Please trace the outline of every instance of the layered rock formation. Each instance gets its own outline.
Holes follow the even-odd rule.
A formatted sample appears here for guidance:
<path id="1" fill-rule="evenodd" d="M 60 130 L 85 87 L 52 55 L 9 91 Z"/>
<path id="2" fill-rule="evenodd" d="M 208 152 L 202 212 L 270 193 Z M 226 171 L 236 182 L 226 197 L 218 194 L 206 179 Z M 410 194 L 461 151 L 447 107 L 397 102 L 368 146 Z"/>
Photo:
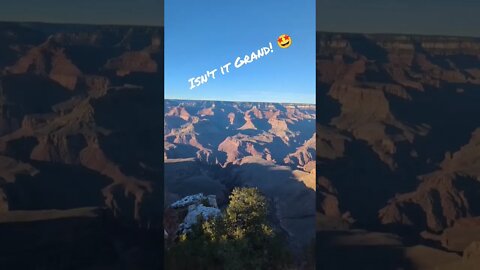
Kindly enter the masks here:
<path id="1" fill-rule="evenodd" d="M 239 103 L 215 101 L 194 101 L 166 100 L 165 105 L 165 150 L 167 159 L 184 158 L 194 157 L 203 162 L 225 166 L 229 164 L 238 164 L 242 158 L 250 156 L 260 157 L 266 160 L 273 160 L 279 164 L 287 164 L 293 167 L 301 167 L 314 160 L 315 144 L 314 129 L 315 105 L 274 104 L 266 103 Z"/>
<path id="2" fill-rule="evenodd" d="M 374 231 L 378 230 L 387 231 L 402 238 L 403 242 L 398 250 L 389 254 L 391 261 L 375 265 L 373 258 L 369 268 L 366 261 L 351 262 L 359 269 L 394 269 L 399 266 L 405 269 L 429 269 L 447 265 L 455 259 L 451 252 L 463 252 L 469 242 L 475 240 L 476 225 L 462 225 L 465 221 L 480 216 L 480 170 L 478 145 L 480 121 L 476 115 L 480 114 L 480 40 L 475 38 L 317 33 L 317 39 L 317 166 L 317 209 L 320 220 L 317 224 L 320 230 L 346 228 L 338 223 L 348 221 L 350 227 Z M 442 244 L 450 253 L 446 254 L 438 249 Z M 465 234 L 460 234 L 458 228 L 464 228 Z M 429 247 L 414 248 L 416 244 Z M 356 252 L 363 252 L 361 246 Z M 418 260 L 422 256 L 428 260 Z"/>
<path id="3" fill-rule="evenodd" d="M 162 135 L 161 110 L 157 100 L 162 100 L 163 78 L 163 53 L 161 49 L 163 29 L 158 27 L 101 26 L 15 23 L 0 23 L 0 133 L 0 231 L 7 230 L 12 232 L 9 238 L 2 241 L 0 268 L 11 269 L 12 265 L 36 252 L 38 257 L 48 257 L 48 247 L 59 252 L 59 263 L 55 264 L 56 258 L 36 264 L 36 259 L 19 265 L 20 269 L 69 269 L 68 256 L 73 256 L 72 263 L 80 263 L 85 267 L 118 264 L 118 258 L 139 260 L 135 250 L 142 250 L 148 242 L 142 236 L 157 237 L 156 229 L 161 227 L 161 208 L 163 189 L 161 163 L 162 144 L 158 137 Z M 54 228 L 64 226 L 63 239 L 79 240 L 78 246 L 84 253 L 84 247 L 91 245 L 91 253 L 77 256 L 71 242 L 51 236 L 52 241 L 32 241 L 30 251 L 24 249 L 23 235 L 45 234 L 45 240 L 50 238 L 49 226 L 41 224 L 49 224 Z M 136 244 L 127 244 L 117 251 L 109 247 L 112 241 L 124 242 L 123 236 L 138 237 Z M 87 238 L 96 238 L 100 241 L 89 244 L 76 238 L 83 234 Z M 100 215 L 81 210 L 86 208 L 99 208 Z M 150 248 L 159 252 L 161 244 Z M 138 261 L 125 263 L 139 266 Z M 80 223 L 75 228 L 75 221 L 83 219 Z M 107 257 L 101 250 L 110 252 Z M 7 246 L 10 253 L 3 252 Z"/>
<path id="4" fill-rule="evenodd" d="M 183 197 L 200 193 L 216 195 L 220 208 L 227 203 L 228 191 L 235 187 L 257 187 L 261 193 L 271 201 L 272 221 L 277 229 L 285 235 L 293 249 L 299 252 L 314 239 L 315 171 L 315 106 L 302 104 L 249 103 L 242 102 L 165 100 L 165 180 L 166 204 Z M 178 220 L 174 216 L 168 220 Z"/>

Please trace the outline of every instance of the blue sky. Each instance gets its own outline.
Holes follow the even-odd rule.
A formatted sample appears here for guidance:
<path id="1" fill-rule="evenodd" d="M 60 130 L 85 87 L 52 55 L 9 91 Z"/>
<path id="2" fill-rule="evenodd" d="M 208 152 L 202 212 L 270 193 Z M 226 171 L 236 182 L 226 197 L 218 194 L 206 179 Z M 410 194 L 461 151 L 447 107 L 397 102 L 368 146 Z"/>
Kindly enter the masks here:
<path id="1" fill-rule="evenodd" d="M 187 99 L 278 102 L 315 103 L 315 0 L 201 0 L 165 0 L 165 97 L 172 99 Z M 190 89 L 189 79 L 203 74 L 208 71 L 219 67 L 229 62 L 233 62 L 229 73 L 222 75 L 217 72 L 216 78 L 198 87 Z M 235 59 L 258 50 L 262 47 L 267 46 L 270 41 L 273 46 L 273 52 L 249 64 L 237 69 L 233 67 Z M 288 34 L 292 39 L 292 45 L 286 49 L 279 48 L 275 40 L 282 34 Z"/>

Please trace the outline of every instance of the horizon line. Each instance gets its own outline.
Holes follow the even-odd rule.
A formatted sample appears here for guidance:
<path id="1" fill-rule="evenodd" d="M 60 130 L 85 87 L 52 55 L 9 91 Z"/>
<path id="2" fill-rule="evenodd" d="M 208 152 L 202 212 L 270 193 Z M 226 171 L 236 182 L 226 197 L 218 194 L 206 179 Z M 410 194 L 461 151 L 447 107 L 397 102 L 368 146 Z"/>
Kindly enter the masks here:
<path id="1" fill-rule="evenodd" d="M 0 20 L 0 23 L 15 23 L 36 24 L 43 24 L 70 25 L 74 25 L 95 26 L 122 26 L 129 27 L 127 26 L 134 27 L 164 27 L 164 24 L 152 25 L 154 24 L 137 24 L 133 23 L 129 24 L 117 23 L 104 23 L 100 22 L 96 23 L 84 22 L 70 22 L 40 21 L 36 21 L 24 20 L 26 21 L 18 20 L 19 21 L 13 20 Z"/>
<path id="2" fill-rule="evenodd" d="M 270 103 L 283 104 L 302 105 L 311 105 L 316 106 L 316 103 L 296 102 L 288 102 L 268 101 L 248 101 L 228 100 L 222 100 L 202 99 L 190 99 L 170 98 L 164 98 L 164 101 L 197 101 L 220 102 L 240 103 Z"/>
<path id="3" fill-rule="evenodd" d="M 49 21 L 22 20 L 0 20 L 0 23 L 15 23 L 38 24 L 53 24 L 74 25 L 97 26 L 105 26 L 146 27 L 164 27 L 164 23 L 159 24 L 127 23 L 118 23 L 96 22 L 71 22 Z M 339 31 L 316 29 L 316 32 L 325 33 L 348 34 L 355 34 L 378 35 L 395 35 L 416 36 L 439 37 L 466 38 L 480 39 L 480 35 L 477 36 L 473 35 L 461 35 L 448 34 L 426 33 L 402 32 L 380 32 L 358 31 L 347 31 L 343 30 Z"/>
<path id="4" fill-rule="evenodd" d="M 375 35 L 396 35 L 400 36 L 421 37 L 442 37 L 459 38 L 463 38 L 480 39 L 480 34 L 479 36 L 467 35 L 462 35 L 444 34 L 424 33 L 402 32 L 370 32 L 364 31 L 366 32 L 356 31 L 341 31 L 323 30 L 317 29 L 316 32 L 319 33 L 343 34 L 354 34 Z"/>

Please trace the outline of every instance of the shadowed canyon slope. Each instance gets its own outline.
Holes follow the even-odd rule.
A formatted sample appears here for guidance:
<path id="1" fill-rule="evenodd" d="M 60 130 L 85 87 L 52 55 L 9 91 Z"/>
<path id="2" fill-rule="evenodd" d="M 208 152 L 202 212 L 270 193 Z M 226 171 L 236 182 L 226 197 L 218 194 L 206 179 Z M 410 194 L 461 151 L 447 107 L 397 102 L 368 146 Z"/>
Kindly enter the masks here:
<path id="1" fill-rule="evenodd" d="M 164 124 L 165 142 L 165 169 L 166 205 L 181 197 L 198 193 L 211 194 L 216 195 L 220 205 L 225 204 L 231 189 L 238 186 L 256 187 L 270 199 L 274 214 L 272 220 L 285 232 L 294 248 L 299 250 L 310 243 L 314 237 L 315 191 L 315 105 L 239 102 L 167 100 L 166 99 Z"/>
<path id="2" fill-rule="evenodd" d="M 438 265 L 449 269 L 474 269 L 461 267 L 460 257 L 453 252 L 463 252 L 472 242 L 480 240 L 479 223 L 472 220 L 480 216 L 480 105 L 480 39 L 470 38 L 317 33 L 317 104 L 318 108 L 317 131 L 317 186 L 318 230 L 317 241 L 320 247 L 318 253 L 333 247 L 338 253 L 329 250 L 330 260 L 319 255 L 320 269 L 335 269 L 352 265 L 357 269 L 432 269 Z M 340 260 L 347 254 L 363 254 L 348 262 Z M 391 237 L 398 239 L 394 244 L 384 242 Z M 349 231 L 348 227 L 367 231 Z M 344 239 L 340 244 L 334 239 Z M 388 235 L 375 233 L 380 230 Z M 354 240 L 364 238 L 365 242 Z"/>
<path id="3" fill-rule="evenodd" d="M 0 232 L 2 240 L 0 246 L 0 268 L 14 269 L 65 269 L 75 267 L 130 265 L 129 267 L 151 264 L 154 269 L 159 262 L 152 252 L 161 252 L 161 207 L 163 195 L 162 174 L 161 105 L 163 93 L 163 28 L 151 27 L 68 25 L 25 23 L 0 23 Z M 156 239 L 160 243 L 152 243 Z"/>
<path id="4" fill-rule="evenodd" d="M 225 102 L 213 101 L 188 101 L 166 100 L 165 105 L 165 154 L 167 159 L 194 157 L 206 163 L 224 166 L 228 164 L 238 164 L 241 159 L 248 156 L 255 156 L 278 164 L 289 165 L 295 168 L 303 168 L 309 163 L 315 160 L 315 105 L 289 104 Z"/>

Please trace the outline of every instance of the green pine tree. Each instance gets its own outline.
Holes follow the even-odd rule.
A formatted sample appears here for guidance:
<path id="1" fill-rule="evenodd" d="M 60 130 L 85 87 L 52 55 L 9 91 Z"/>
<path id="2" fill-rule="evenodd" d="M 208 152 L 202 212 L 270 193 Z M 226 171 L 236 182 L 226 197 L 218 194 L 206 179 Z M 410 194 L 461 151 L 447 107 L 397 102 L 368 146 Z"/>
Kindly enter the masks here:
<path id="1" fill-rule="evenodd" d="M 229 270 L 254 269 L 285 269 L 289 265 L 291 256 L 286 248 L 286 241 L 276 234 L 268 221 L 268 200 L 255 188 L 235 188 L 230 196 L 230 200 L 224 214 L 218 218 L 198 223 L 188 235 L 183 236 L 175 247 L 171 248 L 167 255 L 168 269 L 224 269 Z"/>

